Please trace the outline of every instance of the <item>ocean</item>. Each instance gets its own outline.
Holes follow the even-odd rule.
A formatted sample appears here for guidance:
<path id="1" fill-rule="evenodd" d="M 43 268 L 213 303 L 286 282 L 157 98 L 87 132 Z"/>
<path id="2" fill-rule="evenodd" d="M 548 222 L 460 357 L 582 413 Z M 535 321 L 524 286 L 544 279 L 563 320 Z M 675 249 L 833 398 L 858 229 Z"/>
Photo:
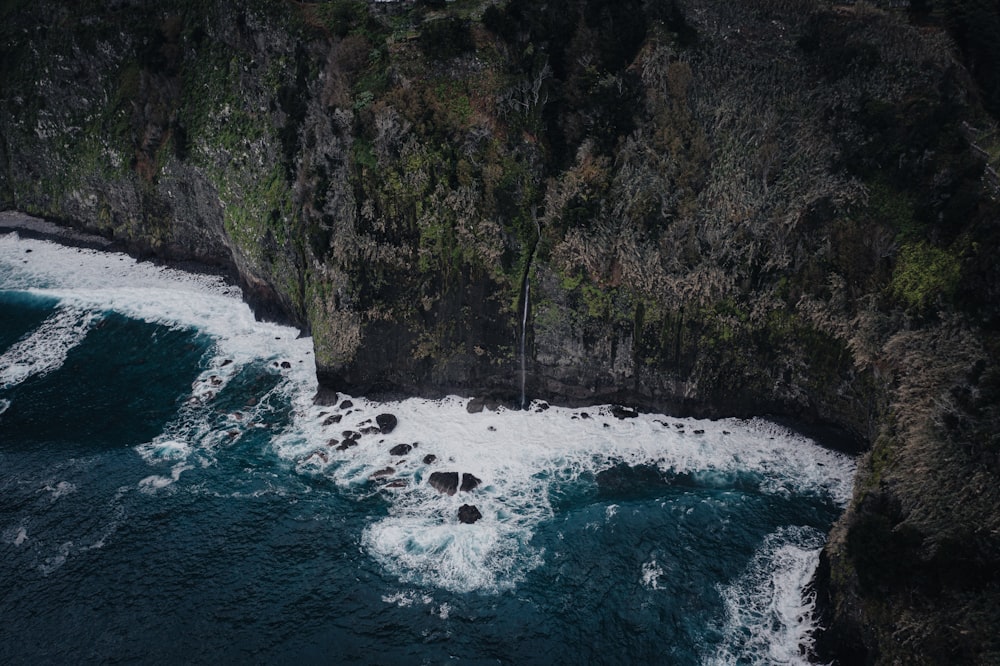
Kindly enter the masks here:
<path id="1" fill-rule="evenodd" d="M 827 532 L 850 498 L 854 460 L 764 419 L 697 420 L 652 413 L 617 419 L 610 405 L 571 409 L 533 400 L 526 408 L 469 413 L 467 396 L 379 403 L 343 394 L 334 406 L 317 405 L 311 340 L 294 329 L 256 321 L 236 289 L 216 277 L 187 273 L 113 253 L 68 247 L 7 233 L 0 243 L 0 663 L 713 664 L 803 664 L 815 627 L 808 585 Z M 430 484 L 433 473 L 470 487 L 448 495 Z M 457 519 L 462 505 L 474 506 L 481 517 L 469 525 Z"/>

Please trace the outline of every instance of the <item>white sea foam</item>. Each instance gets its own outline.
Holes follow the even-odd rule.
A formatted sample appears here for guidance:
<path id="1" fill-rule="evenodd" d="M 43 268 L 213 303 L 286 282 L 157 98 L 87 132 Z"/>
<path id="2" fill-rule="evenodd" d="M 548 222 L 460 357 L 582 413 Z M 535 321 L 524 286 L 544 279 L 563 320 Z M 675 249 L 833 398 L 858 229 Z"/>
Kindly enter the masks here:
<path id="1" fill-rule="evenodd" d="M 139 481 L 138 485 L 139 489 L 147 493 L 151 493 L 171 485 L 178 480 L 183 472 L 192 469 L 192 467 L 182 462 L 174 465 L 171 469 L 170 476 L 152 475 L 146 477 Z"/>
<path id="2" fill-rule="evenodd" d="M 7 411 L 11 404 L 10 400 L 6 399 L 0 399 L 0 415 Z"/>
<path id="3" fill-rule="evenodd" d="M 99 318 L 95 313 L 78 307 L 64 306 L 59 308 L 33 331 L 6 350 L 0 357 L 0 391 L 21 383 L 31 377 L 41 377 L 61 367 L 72 349 L 81 343 L 93 325 Z"/>
<path id="4" fill-rule="evenodd" d="M 74 484 L 67 481 L 60 481 L 55 486 L 47 485 L 42 489 L 50 493 L 51 493 L 51 501 L 54 502 L 62 497 L 73 493 L 77 491 L 77 486 Z"/>
<path id="5" fill-rule="evenodd" d="M 707 666 L 721 666 L 735 663 L 758 664 L 806 665 L 810 663 L 807 655 L 813 644 L 815 597 L 804 597 L 803 592 L 815 571 L 825 535 L 808 527 L 785 527 L 766 537 L 743 574 L 731 584 L 719 589 L 725 605 L 726 618 L 722 631 L 724 639 L 717 651 L 702 661 Z"/>
<path id="6" fill-rule="evenodd" d="M 299 338 L 297 329 L 256 321 L 248 306 L 241 300 L 239 289 L 214 276 L 193 274 L 133 259 L 127 255 L 70 248 L 8 234 L 0 237 L 0 272 L 4 277 L 0 288 L 21 291 L 59 300 L 58 312 L 23 341 L 6 352 L 0 365 L 0 387 L 60 366 L 72 345 L 79 342 L 99 313 L 112 311 L 131 318 L 174 328 L 194 330 L 211 337 L 214 343 L 204 362 L 204 370 L 194 382 L 189 399 L 161 435 L 136 447 L 138 451 L 151 465 L 173 464 L 197 452 L 203 465 L 210 462 L 211 451 L 259 424 L 257 409 L 252 407 L 237 413 L 220 414 L 211 401 L 244 368 L 254 363 L 282 376 L 274 391 L 291 395 L 314 395 L 316 386 L 310 338 Z"/>
<path id="7" fill-rule="evenodd" d="M 28 535 L 26 527 L 22 524 L 15 528 L 11 527 L 4 530 L 0 535 L 0 539 L 3 543 L 7 543 L 16 546 L 20 546 L 28 540 Z"/>
<path id="8" fill-rule="evenodd" d="M 419 603 L 425 605 L 431 604 L 433 600 L 431 596 L 411 590 L 407 591 L 399 591 L 389 594 L 383 595 L 381 600 L 385 603 L 395 605 L 401 607 L 409 607 Z"/>
<path id="9" fill-rule="evenodd" d="M 438 401 L 414 399 L 382 404 L 354 398 L 352 409 L 323 408 L 311 403 L 316 387 L 310 339 L 299 339 L 293 329 L 255 321 L 236 289 L 213 277 L 189 274 L 133 260 L 126 256 L 71 249 L 9 235 L 0 237 L 0 286 L 59 299 L 61 312 L 76 312 L 74 332 L 89 313 L 112 311 L 144 321 L 200 331 L 215 340 L 185 404 L 160 436 L 135 447 L 151 466 L 165 468 L 139 481 L 139 488 L 151 493 L 176 483 L 193 464 L 207 464 L 233 439 L 254 428 L 262 415 L 254 405 L 237 413 L 220 413 L 212 401 L 241 371 L 256 364 L 281 374 L 274 390 L 292 403 L 294 421 L 272 441 L 273 451 L 301 473 L 326 477 L 350 494 L 382 493 L 389 503 L 386 517 L 373 519 L 362 535 L 363 548 L 389 572 L 414 585 L 464 591 L 510 590 L 546 557 L 531 541 L 539 524 L 552 518 L 551 491 L 619 464 L 656 466 L 665 473 L 687 474 L 723 487 L 747 472 L 759 475 L 761 491 L 778 494 L 799 493 L 825 497 L 842 506 L 849 500 L 854 461 L 764 420 L 699 421 L 643 414 L 634 419 L 616 420 L 607 407 L 466 413 L 467 399 L 453 397 Z M 743 577 L 722 591 L 731 620 L 752 628 L 749 640 L 732 640 L 708 661 L 716 664 L 732 655 L 777 663 L 796 663 L 799 645 L 806 640 L 810 623 L 800 599 L 805 573 L 815 568 L 818 531 L 803 543 L 792 529 L 768 538 Z M 326 444 L 345 430 L 358 430 L 382 411 L 397 415 L 400 424 L 391 435 L 367 435 L 342 452 Z M 434 470 L 473 474 L 482 482 L 473 492 L 446 496 L 429 487 L 428 478 Z M 463 503 L 476 504 L 483 517 L 473 525 L 460 524 L 456 512 Z M 642 584 L 655 590 L 661 575 L 654 559 L 642 566 Z M 389 449 L 397 443 L 417 444 L 406 454 L 392 455 Z M 44 361 L 31 361 L 29 376 L 47 366 Z M 47 358 L 42 352 L 22 351 L 23 358 Z M 59 565 L 60 551 L 44 567 Z M 340 423 L 324 425 L 332 416 L 340 416 Z M 386 603 L 408 603 L 403 597 Z"/>
<path id="10" fill-rule="evenodd" d="M 664 575 L 664 571 L 657 563 L 654 558 L 649 561 L 642 564 L 641 571 L 641 581 L 644 587 L 653 590 L 659 590 L 659 579 Z"/>
<path id="11" fill-rule="evenodd" d="M 461 591 L 494 591 L 512 588 L 545 557 L 531 542 L 537 525 L 554 517 L 549 492 L 556 485 L 588 478 L 619 463 L 656 466 L 666 473 L 693 475 L 703 482 L 729 483 L 747 471 L 761 475 L 760 490 L 774 494 L 801 493 L 824 497 L 843 506 L 849 497 L 854 461 L 783 428 L 764 421 L 674 419 L 646 413 L 625 421 L 614 418 L 608 405 L 579 410 L 554 407 L 544 410 L 467 413 L 467 400 L 455 397 L 437 401 L 414 399 L 391 403 L 374 403 L 353 397 L 351 409 L 323 408 L 301 403 L 295 426 L 274 440 L 275 449 L 305 473 L 325 475 L 346 489 L 361 493 L 384 492 L 390 501 L 389 515 L 366 528 L 362 543 L 374 558 L 403 581 Z M 362 429 L 383 411 L 397 415 L 400 425 L 389 435 L 363 435 L 358 444 L 342 451 L 326 445 L 328 439 L 340 439 L 342 431 Z M 427 484 L 434 470 L 473 474 L 483 483 L 471 493 L 441 494 Z M 456 513 L 463 502 L 476 505 L 484 517 L 473 525 L 460 524 Z M 397 443 L 417 444 L 407 455 L 392 455 L 389 450 Z M 322 425 L 339 414 L 340 422 Z M 591 418 L 579 418 L 584 410 Z"/>

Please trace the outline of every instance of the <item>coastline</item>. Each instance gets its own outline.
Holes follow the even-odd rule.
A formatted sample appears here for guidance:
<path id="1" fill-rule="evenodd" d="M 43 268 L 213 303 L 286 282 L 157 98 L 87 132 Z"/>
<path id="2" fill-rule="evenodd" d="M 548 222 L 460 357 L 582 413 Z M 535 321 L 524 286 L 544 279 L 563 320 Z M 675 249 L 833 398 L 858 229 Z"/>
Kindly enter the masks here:
<path id="1" fill-rule="evenodd" d="M 15 233 L 23 237 L 54 242 L 66 246 L 108 252 L 120 252 L 128 255 L 139 261 L 145 261 L 197 274 L 218 276 L 224 279 L 228 285 L 240 286 L 235 267 L 218 265 L 191 259 L 181 259 L 140 252 L 125 242 L 109 238 L 15 210 L 2 210 L 0 214 L 0 234 Z"/>
<path id="2" fill-rule="evenodd" d="M 596 400 L 573 399 L 565 396 L 532 396 L 554 406 L 582 408 L 608 404 L 619 404 L 642 412 L 662 414 L 679 418 L 705 418 L 709 419 L 761 417 L 811 439 L 824 448 L 854 456 L 860 455 L 868 448 L 867 443 L 856 435 L 836 425 L 812 422 L 768 409 L 750 415 L 746 409 L 722 410 L 708 406 L 696 407 L 692 405 L 654 405 L 625 391 L 597 396 Z M 125 243 L 14 210 L 0 211 L 0 234 L 15 233 L 27 238 L 49 241 L 63 245 L 106 252 L 122 252 L 137 259 L 193 273 L 220 276 L 229 284 L 240 286 L 240 281 L 233 270 L 194 260 L 182 260 L 146 255 L 135 251 Z M 351 391 L 349 387 L 333 389 L 321 383 L 314 400 L 319 404 L 330 404 L 340 392 L 377 401 L 391 401 L 414 397 L 435 399 L 452 394 L 491 399 L 498 403 L 512 406 L 515 401 L 513 397 L 496 395 L 488 390 L 450 392 L 447 387 L 432 389 L 428 387 L 412 392 L 393 390 Z M 244 293 L 244 300 L 253 307 Z"/>

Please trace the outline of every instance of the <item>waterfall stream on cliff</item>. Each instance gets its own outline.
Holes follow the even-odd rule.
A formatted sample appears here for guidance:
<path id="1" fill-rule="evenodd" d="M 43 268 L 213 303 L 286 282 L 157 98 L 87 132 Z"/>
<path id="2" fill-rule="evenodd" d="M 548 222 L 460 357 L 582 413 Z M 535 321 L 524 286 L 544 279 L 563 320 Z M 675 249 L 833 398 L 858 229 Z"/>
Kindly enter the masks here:
<path id="1" fill-rule="evenodd" d="M 527 375 L 526 358 L 526 343 L 530 293 L 530 282 L 526 275 L 524 282 L 523 299 L 523 309 L 521 326 L 520 347 L 521 376 L 520 381 L 520 407 L 522 410 L 526 408 L 526 379 Z"/>
<path id="2" fill-rule="evenodd" d="M 532 401 L 522 409 L 467 413 L 465 397 L 380 403 L 344 395 L 336 406 L 316 406 L 311 341 L 289 328 L 255 321 L 235 290 L 210 277 L 187 274 L 120 256 L 70 248 L 0 235 L 0 531 L 0 593 L 9 633 L 20 640 L 0 648 L 3 663 L 86 661 L 280 661 L 384 663 L 803 663 L 800 647 L 810 642 L 811 602 L 802 596 L 826 532 L 849 498 L 854 461 L 764 420 L 701 421 L 650 414 L 619 420 L 607 405 L 570 410 Z M 454 473 L 475 488 L 447 495 L 428 484 L 432 472 Z M 462 504 L 475 505 L 483 517 L 469 526 L 456 519 Z M 378 415 L 396 416 L 394 430 Z"/>

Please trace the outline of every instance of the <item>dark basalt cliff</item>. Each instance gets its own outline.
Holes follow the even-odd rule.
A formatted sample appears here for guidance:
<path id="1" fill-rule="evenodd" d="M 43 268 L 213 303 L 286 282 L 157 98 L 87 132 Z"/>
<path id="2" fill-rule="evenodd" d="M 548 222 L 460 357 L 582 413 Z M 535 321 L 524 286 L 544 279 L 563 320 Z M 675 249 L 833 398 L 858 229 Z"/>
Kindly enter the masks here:
<path id="1" fill-rule="evenodd" d="M 863 447 L 853 503 L 831 534 L 816 581 L 827 630 L 819 642 L 822 657 L 849 663 L 1000 663 L 1000 415 L 1000 281 L 998 275 L 1000 133 L 995 130 L 998 12 L 983 2 L 914 3 L 914 12 L 801 0 L 536 0 L 429 2 L 183 1 L 5 2 L 0 23 L 0 205 L 112 237 L 140 255 L 210 262 L 233 270 L 260 315 L 288 319 L 313 335 L 321 385 L 354 393 L 485 394 L 512 400 L 521 392 L 521 339 L 525 340 L 526 394 L 567 402 L 619 401 L 676 413 L 707 415 L 773 414 L 835 428 Z"/>

